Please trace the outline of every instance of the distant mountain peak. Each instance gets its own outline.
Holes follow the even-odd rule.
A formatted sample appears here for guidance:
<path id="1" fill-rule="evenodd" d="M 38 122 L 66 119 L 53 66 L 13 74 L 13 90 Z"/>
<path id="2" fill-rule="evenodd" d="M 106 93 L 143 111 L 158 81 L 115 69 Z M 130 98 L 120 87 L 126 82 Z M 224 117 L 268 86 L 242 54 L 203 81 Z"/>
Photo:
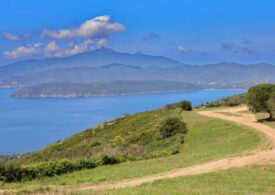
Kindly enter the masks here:
<path id="1" fill-rule="evenodd" d="M 141 69 L 141 68 L 136 66 L 123 64 L 119 63 L 113 63 L 106 65 L 100 67 L 102 68 L 114 68 L 121 67 L 126 68 L 137 69 Z"/>

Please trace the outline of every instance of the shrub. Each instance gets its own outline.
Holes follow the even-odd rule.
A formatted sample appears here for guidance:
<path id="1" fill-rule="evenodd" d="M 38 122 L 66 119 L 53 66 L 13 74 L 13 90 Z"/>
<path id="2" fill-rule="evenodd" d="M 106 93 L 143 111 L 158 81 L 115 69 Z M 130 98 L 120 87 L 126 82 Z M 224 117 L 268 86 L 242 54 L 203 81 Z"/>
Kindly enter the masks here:
<path id="1" fill-rule="evenodd" d="M 268 108 L 268 102 L 271 97 L 272 94 L 275 93 L 275 85 L 273 84 L 262 84 L 250 88 L 248 92 L 247 98 L 248 102 L 248 107 L 254 112 L 267 112 L 270 114 L 270 118 L 272 118 L 272 114 Z"/>
<path id="2" fill-rule="evenodd" d="M 271 94 L 269 100 L 267 102 L 267 109 L 270 115 L 271 120 L 275 115 L 275 92 Z"/>
<path id="3" fill-rule="evenodd" d="M 160 131 L 162 138 L 167 138 L 176 135 L 177 133 L 186 134 L 187 132 L 186 124 L 177 117 L 170 117 L 168 118 L 162 122 L 160 129 Z"/>
<path id="4" fill-rule="evenodd" d="M 77 169 L 81 170 L 79 169 L 91 169 L 96 167 L 97 166 L 96 163 L 91 160 L 81 160 L 78 162 Z"/>
<path id="5" fill-rule="evenodd" d="M 23 171 L 24 170 L 20 168 L 20 166 L 14 163 L 8 163 L 6 164 L 1 166 L 0 171 L 1 171 L 0 173 L 0 177 L 3 181 L 8 182 L 13 182 L 13 181 L 17 182 L 22 180 Z"/>
<path id="6" fill-rule="evenodd" d="M 10 163 L 2 164 L 0 162 L 0 181 L 9 182 L 17 182 L 25 180 L 30 180 L 38 177 L 49 176 L 49 177 L 63 174 L 71 172 L 75 170 L 96 168 L 95 167 L 100 164 L 95 164 L 95 160 L 91 159 L 87 160 L 74 161 L 64 160 L 45 162 L 33 165 L 26 167 L 22 167 L 14 163 Z M 104 156 L 103 158 L 102 156 L 102 164 L 114 164 L 119 162 L 118 160 L 113 157 L 108 157 Z"/>
<path id="7" fill-rule="evenodd" d="M 185 101 L 181 101 L 180 104 L 181 109 L 188 111 L 191 111 L 192 109 L 192 105 L 191 101 L 183 100 Z"/>
<path id="8" fill-rule="evenodd" d="M 109 165 L 116 164 L 120 162 L 119 159 L 115 158 L 116 157 L 104 155 L 101 160 L 103 166 L 104 165 Z"/>

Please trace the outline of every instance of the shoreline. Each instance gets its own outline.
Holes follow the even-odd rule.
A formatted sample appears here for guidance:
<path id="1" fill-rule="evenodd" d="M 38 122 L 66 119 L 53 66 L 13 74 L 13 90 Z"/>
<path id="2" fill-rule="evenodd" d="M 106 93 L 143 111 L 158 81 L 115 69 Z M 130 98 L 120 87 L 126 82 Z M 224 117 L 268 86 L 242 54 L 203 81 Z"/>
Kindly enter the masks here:
<path id="1" fill-rule="evenodd" d="M 199 91 L 218 90 L 248 90 L 244 88 L 201 88 L 203 89 L 178 90 L 168 91 L 164 91 L 146 92 L 132 93 L 108 94 L 103 94 L 85 95 L 48 95 L 30 96 L 13 96 L 11 93 L 10 97 L 12 98 L 21 99 L 45 99 L 56 98 L 65 99 L 84 98 L 103 97 L 109 97 L 132 96 L 138 96 L 147 95 L 164 94 L 183 93 L 197 92 Z"/>

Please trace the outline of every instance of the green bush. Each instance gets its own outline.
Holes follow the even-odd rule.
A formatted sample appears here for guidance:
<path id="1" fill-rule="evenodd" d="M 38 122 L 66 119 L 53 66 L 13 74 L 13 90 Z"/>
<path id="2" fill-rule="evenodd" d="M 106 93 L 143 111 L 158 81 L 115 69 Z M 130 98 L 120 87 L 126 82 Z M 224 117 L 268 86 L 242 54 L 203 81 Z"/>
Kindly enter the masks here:
<path id="1" fill-rule="evenodd" d="M 104 155 L 101 160 L 103 166 L 104 165 L 109 165 L 116 164 L 120 162 L 119 159 L 115 158 L 116 157 Z"/>
<path id="2" fill-rule="evenodd" d="M 270 96 L 270 97 L 267 102 L 267 108 L 268 112 L 270 115 L 270 119 L 273 119 L 275 115 L 275 92 L 273 92 Z"/>
<path id="3" fill-rule="evenodd" d="M 91 169 L 101 165 L 109 165 L 119 163 L 122 161 L 116 157 L 104 155 L 104 156 L 100 157 L 97 159 L 91 159 L 75 161 L 64 160 L 54 161 L 45 162 L 31 165 L 26 167 L 22 167 L 15 163 L 0 163 L 0 181 L 9 182 L 18 182 L 26 180 L 30 180 L 36 178 L 46 176 L 50 177 L 72 172 L 76 170 L 87 169 Z"/>
<path id="4" fill-rule="evenodd" d="M 96 163 L 91 160 L 81 160 L 79 161 L 77 166 L 79 170 L 82 169 L 91 169 L 96 167 L 97 166 Z"/>
<path id="5" fill-rule="evenodd" d="M 18 165 L 14 163 L 6 163 L 8 164 L 4 164 L 0 165 L 0 176 L 1 180 L 5 181 L 6 182 L 13 182 L 13 181 L 17 182 L 22 180 L 22 175 L 24 175 L 24 169 L 20 169 L 22 168 Z"/>
<path id="6" fill-rule="evenodd" d="M 192 105 L 191 101 L 183 100 L 185 101 L 181 101 L 180 104 L 181 109 L 188 111 L 191 111 L 192 109 Z"/>
<path id="7" fill-rule="evenodd" d="M 162 137 L 163 138 L 167 138 L 176 135 L 178 133 L 182 134 L 186 134 L 187 133 L 187 129 L 186 124 L 177 117 L 170 117 L 168 118 L 162 122 L 160 129 L 160 133 Z"/>
<path id="8" fill-rule="evenodd" d="M 40 177 L 47 176 L 51 177 L 52 176 L 60 175 L 78 170 L 85 169 L 91 169 L 97 167 L 95 166 L 103 165 L 119 163 L 120 162 L 117 158 L 108 156 L 104 155 L 106 156 L 101 157 L 100 163 L 96 163 L 95 159 L 82 160 L 78 161 L 72 161 L 66 160 L 52 161 L 40 163 L 25 167 L 22 167 L 17 164 L 13 163 L 5 163 L 7 164 L 0 163 L 0 181 L 9 182 L 18 182 L 26 180 L 29 180 Z"/>
<path id="9" fill-rule="evenodd" d="M 274 95 L 275 91 L 275 84 L 262 84 L 250 88 L 247 95 L 247 104 L 251 111 L 252 110 L 254 112 L 267 112 L 270 114 L 270 118 L 274 117 L 273 116 L 273 115 L 269 108 L 268 107 L 268 101 L 270 107 L 272 103 L 270 99 L 273 93 Z"/>
<path id="10" fill-rule="evenodd" d="M 38 177 L 39 176 L 51 176 L 60 175 L 66 173 L 71 172 L 77 169 L 78 169 L 77 163 L 68 161 L 69 160 L 61 160 L 59 161 L 52 161 L 44 163 L 42 163 L 30 168 L 30 170 L 34 169 Z"/>
<path id="11" fill-rule="evenodd" d="M 183 100 L 183 101 L 172 104 L 167 104 L 165 107 L 165 109 L 173 109 L 180 108 L 187 111 L 191 111 L 192 109 L 192 103 L 191 101 Z"/>

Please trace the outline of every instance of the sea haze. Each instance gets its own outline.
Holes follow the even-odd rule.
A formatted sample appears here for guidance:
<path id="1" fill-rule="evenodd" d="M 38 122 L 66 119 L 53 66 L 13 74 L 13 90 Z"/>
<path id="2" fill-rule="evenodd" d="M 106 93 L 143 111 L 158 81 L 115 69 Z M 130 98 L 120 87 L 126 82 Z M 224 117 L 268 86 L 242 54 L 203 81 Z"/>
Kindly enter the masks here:
<path id="1" fill-rule="evenodd" d="M 23 99 L 11 98 L 10 95 L 15 90 L 7 89 L 0 89 L 0 154 L 10 154 L 31 152 L 40 149 L 45 146 L 79 132 L 107 120 L 113 119 L 127 113 L 128 114 L 159 108 L 169 103 L 180 101 L 184 99 L 191 100 L 194 105 L 215 100 L 232 95 L 244 92 L 246 90 L 225 90 L 221 89 L 209 90 L 205 90 L 193 92 L 157 94 L 145 95 L 119 96 L 103 97 L 81 98 L 59 98 Z"/>

